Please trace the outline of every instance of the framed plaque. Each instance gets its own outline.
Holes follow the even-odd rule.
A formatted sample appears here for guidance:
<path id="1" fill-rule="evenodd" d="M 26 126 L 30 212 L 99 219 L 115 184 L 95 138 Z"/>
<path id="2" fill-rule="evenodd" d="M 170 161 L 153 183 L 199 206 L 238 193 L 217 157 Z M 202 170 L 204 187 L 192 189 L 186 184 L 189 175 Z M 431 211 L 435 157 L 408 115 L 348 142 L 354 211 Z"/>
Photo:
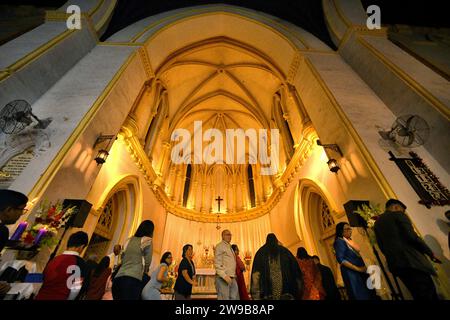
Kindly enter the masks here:
<path id="1" fill-rule="evenodd" d="M 419 203 L 425 205 L 428 209 L 432 206 L 441 206 L 450 205 L 450 193 L 448 189 L 441 184 L 437 176 L 425 165 L 423 161 L 416 153 L 412 152 L 409 153 L 412 158 L 396 158 L 392 152 L 389 152 L 390 160 L 395 162 L 408 181 L 420 198 Z"/>
<path id="2" fill-rule="evenodd" d="M 0 189 L 5 189 L 9 187 L 13 183 L 16 178 L 20 176 L 20 175 L 29 163 L 34 157 L 33 147 L 13 156 L 0 168 Z"/>

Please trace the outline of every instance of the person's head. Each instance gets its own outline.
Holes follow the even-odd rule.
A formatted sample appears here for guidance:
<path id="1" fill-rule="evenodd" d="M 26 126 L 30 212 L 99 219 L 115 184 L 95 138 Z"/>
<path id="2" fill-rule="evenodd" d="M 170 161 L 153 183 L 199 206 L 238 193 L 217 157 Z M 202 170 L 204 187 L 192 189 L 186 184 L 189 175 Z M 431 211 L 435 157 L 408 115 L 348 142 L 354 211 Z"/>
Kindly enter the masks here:
<path id="1" fill-rule="evenodd" d="M 320 259 L 317 255 L 313 255 L 315 256 L 312 256 L 312 258 L 314 262 L 316 265 L 320 264 Z"/>
<path id="2" fill-rule="evenodd" d="M 447 210 L 445 213 L 446 218 L 449 220 L 450 220 L 450 210 Z"/>
<path id="3" fill-rule="evenodd" d="M 116 254 L 116 256 L 120 254 L 122 249 L 121 245 L 120 244 L 116 244 L 113 248 L 113 252 L 115 256 Z"/>
<path id="4" fill-rule="evenodd" d="M 182 253 L 182 257 L 185 258 L 191 259 L 193 255 L 193 246 L 191 244 L 187 244 L 183 246 Z"/>
<path id="5" fill-rule="evenodd" d="M 344 238 L 351 239 L 352 232 L 352 228 L 351 227 L 348 223 L 344 222 L 341 222 L 336 225 L 336 231 L 335 235 L 336 239 L 339 238 Z"/>
<path id="6" fill-rule="evenodd" d="M 266 245 L 268 249 L 269 255 L 269 257 L 274 260 L 279 253 L 279 242 L 275 234 L 271 233 L 267 235 L 266 240 Z"/>
<path id="7" fill-rule="evenodd" d="M 304 247 L 300 247 L 297 249 L 297 253 L 296 257 L 299 259 L 306 259 L 310 258 L 309 254 L 308 254 L 306 249 Z"/>
<path id="8" fill-rule="evenodd" d="M 81 231 L 80 231 L 73 233 L 69 238 L 67 244 L 67 249 L 71 251 L 75 251 L 81 254 L 85 247 L 87 246 L 88 242 L 88 236 L 85 232 Z"/>
<path id="9" fill-rule="evenodd" d="M 407 207 L 400 201 L 396 199 L 390 199 L 386 202 L 385 207 L 386 211 L 395 212 L 400 212 L 404 213 Z"/>
<path id="10" fill-rule="evenodd" d="M 110 265 L 110 259 L 108 256 L 104 256 L 100 261 L 96 267 L 94 273 L 94 274 L 96 277 L 100 276 L 103 271 L 107 269 Z"/>
<path id="11" fill-rule="evenodd" d="M 232 249 L 234 252 L 236 256 L 239 255 L 239 249 L 237 245 L 235 244 L 234 244 L 230 247 L 232 247 Z"/>
<path id="12" fill-rule="evenodd" d="M 272 247 L 278 246 L 279 241 L 278 240 L 275 234 L 273 233 L 271 233 L 267 235 L 266 240 L 266 244 L 270 246 L 274 246 Z"/>
<path id="13" fill-rule="evenodd" d="M 232 242 L 231 241 L 232 235 L 230 231 L 226 229 L 222 231 L 222 240 L 223 240 L 228 243 Z"/>
<path id="14" fill-rule="evenodd" d="M 19 192 L 11 190 L 4 189 L 0 189 L 0 219 L 3 223 L 7 225 L 16 223 L 22 214 L 24 214 L 25 210 L 28 200 L 27 196 Z"/>
<path id="15" fill-rule="evenodd" d="M 145 220 L 143 221 L 142 221 L 137 230 L 135 234 L 135 237 L 142 237 L 146 236 L 149 237 L 153 237 L 154 227 L 154 225 L 152 221 L 150 220 Z"/>
<path id="16" fill-rule="evenodd" d="M 162 256 L 160 260 L 160 263 L 164 263 L 168 266 L 170 266 L 172 263 L 172 258 L 173 260 L 171 252 L 165 252 Z"/>

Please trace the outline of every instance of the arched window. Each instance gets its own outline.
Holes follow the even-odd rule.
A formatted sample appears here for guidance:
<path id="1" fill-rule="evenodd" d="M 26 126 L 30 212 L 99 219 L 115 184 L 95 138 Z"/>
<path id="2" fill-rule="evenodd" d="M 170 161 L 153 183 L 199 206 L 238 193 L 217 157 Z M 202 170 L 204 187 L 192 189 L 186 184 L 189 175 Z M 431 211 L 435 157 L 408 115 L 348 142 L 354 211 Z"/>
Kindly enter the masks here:
<path id="1" fill-rule="evenodd" d="M 250 200 L 251 206 L 252 208 L 256 206 L 255 201 L 255 189 L 254 180 L 253 176 L 252 169 L 251 165 L 248 165 L 247 170 L 248 179 L 249 193 Z"/>
<path id="2" fill-rule="evenodd" d="M 295 142 L 288 122 L 285 118 L 285 114 L 281 102 L 281 94 L 277 93 L 274 97 L 273 113 L 273 117 L 275 121 L 276 125 L 280 131 L 280 135 L 283 139 L 283 143 L 285 151 L 287 158 L 291 158 L 294 152 L 294 146 Z"/>
<path id="3" fill-rule="evenodd" d="M 334 218 L 333 217 L 327 204 L 322 199 L 321 208 L 321 217 L 322 231 L 324 232 L 329 230 L 330 229 L 334 228 L 335 224 Z"/>
<path id="4" fill-rule="evenodd" d="M 157 108 L 157 112 L 155 116 L 152 119 L 148 130 L 145 137 L 145 145 L 144 149 L 149 156 L 150 156 L 154 145 L 157 134 L 157 127 L 159 124 L 162 117 L 162 108 L 161 101 Z"/>
<path id="5" fill-rule="evenodd" d="M 191 164 L 188 164 L 186 171 L 186 176 L 184 188 L 183 197 L 183 206 L 186 208 L 189 195 L 190 184 L 191 180 L 192 169 Z"/>
<path id="6" fill-rule="evenodd" d="M 114 210 L 113 205 L 113 198 L 110 198 L 108 202 L 106 204 L 99 218 L 97 226 L 98 229 L 103 229 L 106 233 L 110 233 L 113 225 L 113 214 Z"/>
<path id="7" fill-rule="evenodd" d="M 294 151 L 293 148 L 294 144 L 294 139 L 291 132 L 288 121 L 284 118 L 282 109 L 281 104 L 278 104 L 279 110 L 281 116 L 282 124 L 284 128 L 284 132 L 287 137 L 289 150 L 289 155 L 292 156 Z"/>

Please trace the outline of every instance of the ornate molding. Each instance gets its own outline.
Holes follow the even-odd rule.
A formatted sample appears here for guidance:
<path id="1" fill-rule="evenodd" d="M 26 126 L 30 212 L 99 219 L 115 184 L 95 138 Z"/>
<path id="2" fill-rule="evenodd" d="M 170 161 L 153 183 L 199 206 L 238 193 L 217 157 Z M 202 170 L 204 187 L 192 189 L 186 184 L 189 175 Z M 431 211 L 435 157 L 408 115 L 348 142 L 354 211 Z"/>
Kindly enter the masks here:
<path id="1" fill-rule="evenodd" d="M 151 66 L 150 59 L 148 55 L 147 49 L 143 46 L 138 49 L 139 55 L 144 66 L 144 69 L 146 73 L 147 77 L 147 78 L 151 78 L 155 77 L 155 75 Z"/>
<path id="2" fill-rule="evenodd" d="M 301 61 L 302 61 L 302 57 L 298 51 L 297 50 L 289 68 L 288 74 L 286 79 L 288 83 L 292 83 L 299 69 Z"/>
<path id="3" fill-rule="evenodd" d="M 127 150 L 159 202 L 168 212 L 185 219 L 202 222 L 217 223 L 217 214 L 205 213 L 203 209 L 197 210 L 188 209 L 175 204 L 166 193 L 164 190 L 164 185 L 162 179 L 155 172 L 137 137 L 132 134 L 133 129 L 126 126 L 123 126 L 119 135 L 119 138 L 123 139 Z M 300 168 L 304 161 L 310 154 L 315 144 L 307 140 L 303 140 L 301 145 L 297 148 L 289 164 L 283 174 L 275 180 L 275 186 L 271 195 L 264 204 L 252 209 L 239 211 L 234 213 L 220 214 L 219 222 L 236 222 L 245 221 L 257 218 L 269 213 L 277 204 Z"/>

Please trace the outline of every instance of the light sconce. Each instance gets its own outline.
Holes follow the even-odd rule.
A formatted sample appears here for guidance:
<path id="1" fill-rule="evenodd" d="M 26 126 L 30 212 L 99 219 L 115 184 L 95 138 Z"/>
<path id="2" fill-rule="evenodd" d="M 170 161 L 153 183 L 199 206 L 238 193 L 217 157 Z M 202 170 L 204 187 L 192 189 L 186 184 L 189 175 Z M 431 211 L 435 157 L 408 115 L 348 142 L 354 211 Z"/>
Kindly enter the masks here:
<path id="1" fill-rule="evenodd" d="M 332 158 L 333 159 L 330 159 L 327 163 L 330 171 L 334 173 L 337 173 L 338 172 L 340 168 L 337 162 L 337 160 Z"/>
<path id="2" fill-rule="evenodd" d="M 342 158 L 343 156 L 343 154 L 341 150 L 337 144 L 322 144 L 320 140 L 317 140 L 317 145 L 324 147 L 322 148 L 330 149 L 334 151 L 340 155 Z M 332 158 L 330 158 L 327 163 L 330 171 L 334 173 L 337 173 L 340 169 L 340 168 L 336 159 Z"/>
<path id="3" fill-rule="evenodd" d="M 111 142 L 115 136 L 113 135 L 100 135 L 96 140 L 94 144 L 94 148 L 105 141 L 108 141 L 106 148 L 103 148 L 99 150 L 97 156 L 95 157 L 95 161 L 96 161 L 98 166 L 99 165 L 105 163 L 108 156 L 109 156 L 109 152 L 106 150 L 108 149 Z"/>

